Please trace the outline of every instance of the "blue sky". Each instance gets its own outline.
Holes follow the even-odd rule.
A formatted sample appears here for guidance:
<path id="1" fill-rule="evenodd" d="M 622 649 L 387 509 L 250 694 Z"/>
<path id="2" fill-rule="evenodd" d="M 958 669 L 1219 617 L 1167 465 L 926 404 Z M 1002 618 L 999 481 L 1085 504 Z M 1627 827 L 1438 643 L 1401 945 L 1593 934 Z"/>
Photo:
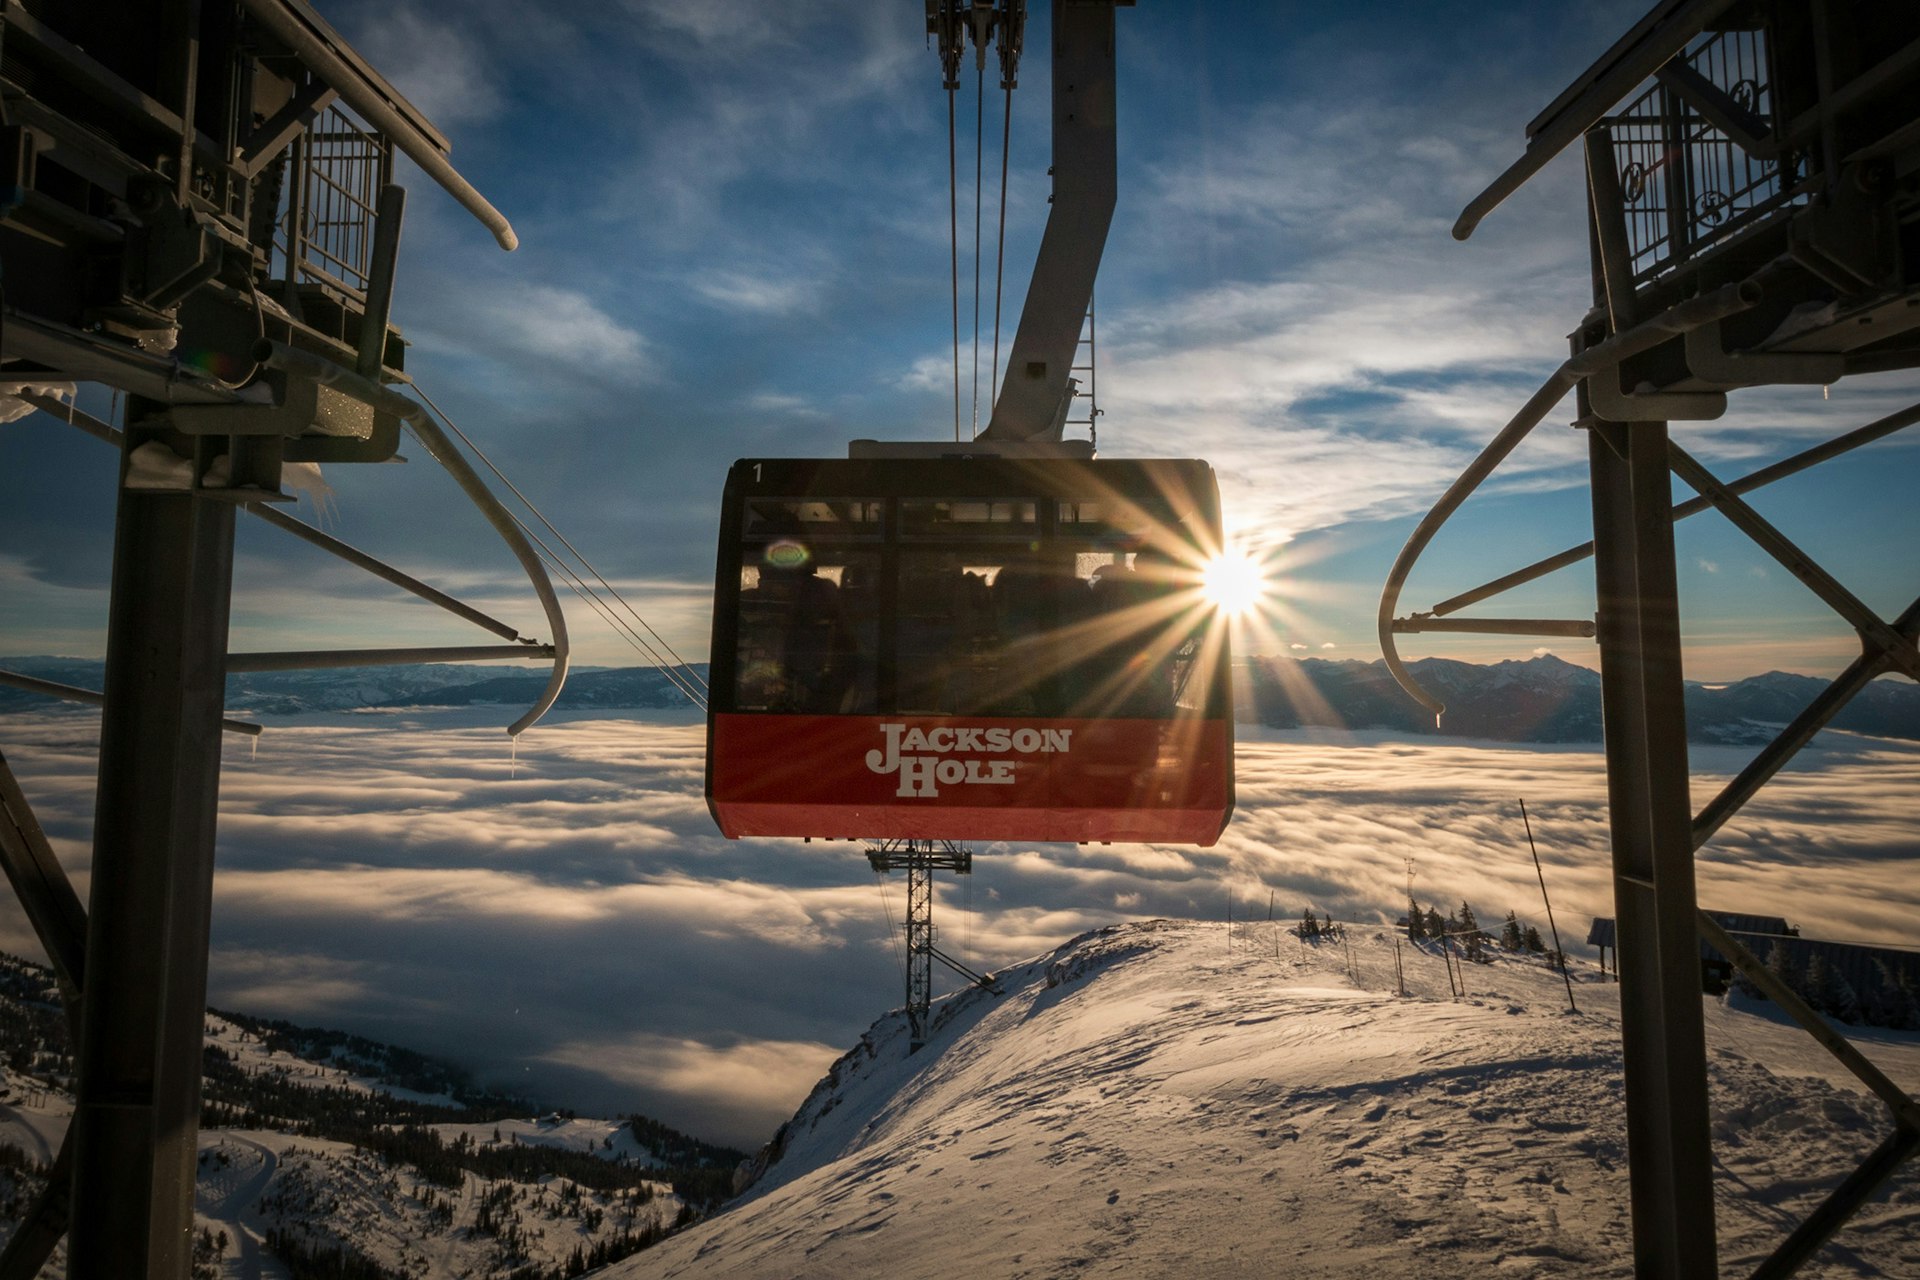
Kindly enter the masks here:
<path id="1" fill-rule="evenodd" d="M 852 0 L 800 6 L 721 2 L 382 4 L 331 0 L 321 11 L 453 139 L 453 163 L 515 223 L 523 248 L 510 254 L 414 171 L 396 308 L 415 378 L 685 654 L 704 656 L 717 495 L 729 461 L 744 454 L 839 454 L 850 437 L 943 438 L 951 433 L 945 102 L 917 4 Z M 1178 5 L 1152 1 L 1119 12 L 1120 200 L 1100 282 L 1103 452 L 1207 456 L 1221 472 L 1229 520 L 1275 548 L 1274 625 L 1244 638 L 1244 649 L 1371 659 L 1378 587 L 1413 522 L 1557 362 L 1587 293 L 1579 172 L 1567 157 L 1460 244 L 1446 233 L 1459 208 L 1520 151 L 1523 124 L 1641 12 L 1643 4 Z M 97 655 L 103 645 L 112 499 L 111 455 L 39 416 L 0 431 L 0 651 Z M 1692 676 L 1713 680 L 1776 668 L 1832 672 L 1858 651 L 1846 627 L 1709 516 L 1680 540 Z M 470 642 L 464 627 L 260 526 L 242 528 L 234 648 Z M 538 632 L 538 613 L 506 553 L 424 459 L 403 467 L 333 467 L 331 529 Z M 1567 402 L 1433 547 L 1404 599 L 1414 609 L 1589 536 L 1583 451 Z M 1886 547 L 1911 541 L 1914 448 L 1898 439 L 1758 502 L 1884 614 L 1904 607 L 1911 581 Z M 1914 380 L 1878 378 L 1739 398 L 1726 420 L 1683 428 L 1694 453 L 1731 476 L 1910 402 Z M 1036 5 L 1015 115 L 1008 213 L 1004 351 L 1046 211 L 1047 18 Z M 1498 610 L 1577 616 L 1591 610 L 1591 578 L 1576 568 Z M 577 661 L 620 665 L 642 660 L 583 608 L 572 609 Z M 1531 640 L 1422 638 L 1409 654 L 1524 658 Z M 986 307 L 990 318 L 998 106 L 989 74 Z M 963 223 L 971 210 L 971 76 L 961 96 Z M 1558 642 L 1561 656 L 1592 664 L 1589 644 Z"/>

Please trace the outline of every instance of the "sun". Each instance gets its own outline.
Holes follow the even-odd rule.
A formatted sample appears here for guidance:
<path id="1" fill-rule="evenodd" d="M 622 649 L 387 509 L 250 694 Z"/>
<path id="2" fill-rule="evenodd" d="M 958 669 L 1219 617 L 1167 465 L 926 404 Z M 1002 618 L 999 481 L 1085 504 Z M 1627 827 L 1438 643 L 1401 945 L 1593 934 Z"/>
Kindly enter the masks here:
<path id="1" fill-rule="evenodd" d="M 1202 593 L 1209 604 L 1228 617 L 1238 617 L 1255 609 L 1266 594 L 1268 584 L 1263 566 L 1252 556 L 1237 548 L 1228 548 L 1210 559 L 1202 570 Z"/>

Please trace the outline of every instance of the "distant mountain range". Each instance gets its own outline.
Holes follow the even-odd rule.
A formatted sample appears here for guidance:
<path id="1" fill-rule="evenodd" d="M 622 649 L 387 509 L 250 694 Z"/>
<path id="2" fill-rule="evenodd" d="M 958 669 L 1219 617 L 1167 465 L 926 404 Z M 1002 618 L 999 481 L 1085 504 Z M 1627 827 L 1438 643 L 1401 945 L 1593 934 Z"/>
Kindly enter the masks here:
<path id="1" fill-rule="evenodd" d="M 365 668 L 240 674 L 228 676 L 226 704 L 230 715 L 285 715 L 378 708 L 486 705 L 531 706 L 548 681 L 545 669 L 483 667 L 452 664 L 424 664 Z M 557 706 L 562 710 L 604 709 L 655 709 L 688 705 L 661 668 L 639 667 L 619 669 L 576 669 L 570 675 Z M 102 686 L 103 664 L 97 660 L 35 656 L 0 658 L 0 669 L 97 692 Z M 46 696 L 0 685 L 0 712 L 51 706 Z M 706 664 L 692 664 L 685 669 L 705 681 Z"/>
<path id="2" fill-rule="evenodd" d="M 1546 654 L 1524 661 L 1478 664 L 1431 657 L 1408 664 L 1423 684 L 1448 704 L 1443 727 L 1395 685 L 1383 662 L 1255 657 L 1246 661 L 1239 693 L 1241 719 L 1273 727 L 1344 727 L 1522 742 L 1599 742 L 1601 738 L 1600 676 L 1593 671 Z M 536 700 L 546 681 L 544 672 L 443 665 L 411 666 L 236 675 L 229 678 L 227 705 L 232 715 L 281 715 L 380 708 L 493 705 L 525 707 Z M 1726 744 L 1765 742 L 1827 685 L 1818 677 L 1772 672 L 1727 684 L 1690 683 L 1687 688 L 1688 734 L 1693 741 Z M 661 668 L 580 669 L 571 675 L 557 705 L 559 710 L 663 709 L 687 705 Z M 1920 740 L 1920 687 L 1903 679 L 1875 681 L 1834 720 L 1831 727 L 1874 736 Z M 97 691 L 103 672 L 99 661 L 51 657 L 0 658 L 2 669 Z M 0 712 L 53 706 L 41 696 L 0 685 Z M 680 669 L 706 680 L 705 663 Z"/>
<path id="3" fill-rule="evenodd" d="M 1437 729 L 1432 715 L 1402 692 L 1381 661 L 1262 658 L 1249 659 L 1241 717 L 1272 727 L 1347 727 L 1525 742 L 1599 742 L 1602 736 L 1600 674 L 1548 654 L 1523 661 L 1478 664 L 1433 658 L 1408 663 L 1419 682 L 1447 704 L 1443 725 Z M 1725 684 L 1688 682 L 1686 696 L 1689 739 L 1706 744 L 1763 744 L 1813 700 L 1829 682 L 1810 676 L 1773 672 Z M 1920 739 L 1920 684 L 1882 679 L 1871 684 L 1831 722 L 1831 727 L 1881 737 Z"/>

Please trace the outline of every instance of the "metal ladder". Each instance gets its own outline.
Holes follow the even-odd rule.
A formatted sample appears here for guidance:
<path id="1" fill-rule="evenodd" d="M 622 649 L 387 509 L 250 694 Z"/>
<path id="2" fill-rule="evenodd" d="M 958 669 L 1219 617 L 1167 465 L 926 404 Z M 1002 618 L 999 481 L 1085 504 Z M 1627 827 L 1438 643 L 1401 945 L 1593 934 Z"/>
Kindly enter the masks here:
<path id="1" fill-rule="evenodd" d="M 1088 427 L 1090 440 L 1097 446 L 1097 419 L 1103 412 L 1097 404 L 1097 344 L 1096 299 L 1090 294 L 1088 309 L 1081 336 L 1076 347 L 1075 362 L 1070 374 L 1074 382 L 1072 402 L 1085 401 L 1085 417 L 1072 416 L 1075 406 L 1071 402 L 1063 427 L 1082 425 Z"/>

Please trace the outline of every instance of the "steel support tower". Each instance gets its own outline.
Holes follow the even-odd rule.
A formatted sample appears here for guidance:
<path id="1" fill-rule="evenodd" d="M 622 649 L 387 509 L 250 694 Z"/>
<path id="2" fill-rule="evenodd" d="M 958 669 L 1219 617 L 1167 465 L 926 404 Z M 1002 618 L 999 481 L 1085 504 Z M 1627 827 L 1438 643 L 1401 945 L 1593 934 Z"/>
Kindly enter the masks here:
<path id="1" fill-rule="evenodd" d="M 1920 368 L 1920 11 L 1907 0 L 1866 0 L 1846 7 L 1802 0 L 1663 0 L 1529 124 L 1527 152 L 1465 209 L 1453 231 L 1459 239 L 1557 154 L 1579 143 L 1587 171 L 1586 215 L 1594 304 L 1571 335 L 1571 355 L 1488 446 L 1416 530 L 1390 574 L 1378 619 L 1389 666 L 1417 701 L 1443 712 L 1398 658 L 1398 635 L 1438 631 L 1596 637 L 1600 657 L 1620 983 L 1635 1273 L 1644 1280 L 1697 1280 L 1718 1274 L 1699 946 L 1717 949 L 1862 1080 L 1888 1107 L 1891 1133 L 1753 1273 L 1764 1280 L 1793 1274 L 1920 1145 L 1920 1108 L 1697 906 L 1694 854 L 1857 693 L 1889 672 L 1920 679 L 1920 601 L 1886 621 L 1740 496 L 1920 422 L 1920 404 L 1859 427 L 1734 481 L 1721 480 L 1685 450 L 1686 424 L 1726 414 L 1731 392 L 1771 384 L 1826 385 L 1852 375 Z M 1687 752 L 1675 522 L 1713 509 L 1846 621 L 1860 639 L 1861 656 L 1697 813 Z M 1568 391 L 1578 392 L 1577 427 L 1587 431 L 1594 538 L 1407 616 L 1396 616 L 1401 587 L 1434 533 Z M 1590 556 L 1595 560 L 1596 618 L 1556 620 L 1449 616 Z M 1697 496 L 1675 504 L 1675 477 Z"/>
<path id="2" fill-rule="evenodd" d="M 946 870 L 958 875 L 971 875 L 972 853 L 952 841 L 902 839 L 885 841 L 868 847 L 867 858 L 877 874 L 903 870 L 907 877 L 907 909 L 903 924 L 906 942 L 905 1005 L 910 1027 L 910 1052 L 919 1050 L 928 1040 L 932 963 L 936 959 L 973 983 L 992 989 L 992 981 L 937 947 L 933 916 L 934 871 Z"/>
<path id="3" fill-rule="evenodd" d="M 552 695 L 565 672 L 565 625 L 536 557 L 423 409 L 385 386 L 402 376 L 405 344 L 388 322 L 405 193 L 392 183 L 395 153 L 403 151 L 512 249 L 513 230 L 447 163 L 448 142 L 301 0 L 95 0 L 81 5 L 24 0 L 0 11 L 0 250 L 6 267 L 0 326 L 0 396 L 43 410 L 117 448 L 119 457 L 104 689 L 78 690 L 0 672 L 4 682 L 103 706 L 90 898 L 84 909 L 3 760 L 0 766 L 0 863 L 55 968 L 76 1045 L 76 1112 L 45 1187 L 0 1255 L 0 1280 L 32 1280 L 64 1234 L 73 1280 L 186 1280 L 190 1266 L 222 730 L 260 731 L 223 717 L 228 672 L 504 657 L 553 659 Z M 546 605 L 553 643 L 544 645 L 278 510 L 285 464 L 382 462 L 394 457 L 403 420 L 502 532 Z M 481 649 L 228 654 L 235 520 L 244 511 L 466 618 L 510 643 Z M 125 393 L 124 427 L 98 420 L 48 390 L 87 382 Z"/>

